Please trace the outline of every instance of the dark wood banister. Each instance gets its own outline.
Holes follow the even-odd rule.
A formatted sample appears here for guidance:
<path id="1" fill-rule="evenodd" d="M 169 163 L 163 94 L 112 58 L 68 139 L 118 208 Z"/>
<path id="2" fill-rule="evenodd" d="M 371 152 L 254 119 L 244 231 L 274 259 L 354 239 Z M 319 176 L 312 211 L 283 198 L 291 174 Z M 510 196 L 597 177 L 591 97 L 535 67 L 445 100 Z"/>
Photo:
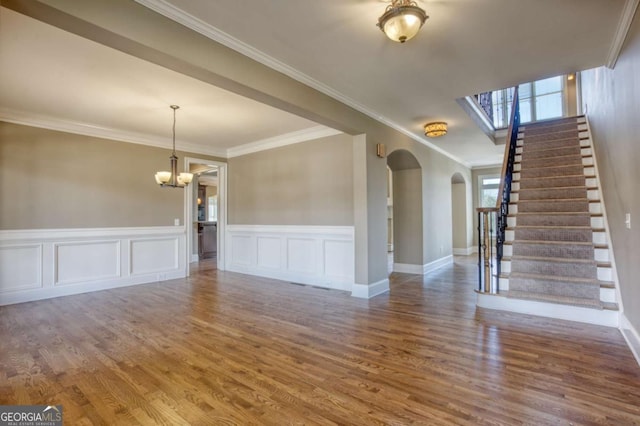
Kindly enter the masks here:
<path id="1" fill-rule="evenodd" d="M 492 241 L 489 215 L 496 214 L 496 258 L 495 293 L 499 293 L 499 283 L 501 272 L 501 262 L 503 255 L 503 247 L 506 235 L 507 219 L 509 208 L 511 188 L 520 120 L 519 94 L 517 85 L 514 90 L 511 112 L 500 179 L 500 184 L 495 207 L 477 209 L 478 215 L 479 245 L 479 292 L 493 292 L 490 282 L 493 271 L 492 262 L 492 249 L 486 246 Z M 484 261 L 482 258 L 484 253 Z"/>

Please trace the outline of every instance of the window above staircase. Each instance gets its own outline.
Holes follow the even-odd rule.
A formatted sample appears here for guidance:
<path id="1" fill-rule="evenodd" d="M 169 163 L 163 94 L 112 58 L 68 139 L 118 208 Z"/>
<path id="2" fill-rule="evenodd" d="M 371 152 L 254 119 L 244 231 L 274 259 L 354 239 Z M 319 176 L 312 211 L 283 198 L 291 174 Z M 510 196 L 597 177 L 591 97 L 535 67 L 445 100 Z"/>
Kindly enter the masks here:
<path id="1" fill-rule="evenodd" d="M 569 117 L 577 115 L 578 101 L 576 97 L 579 74 L 570 74 L 547 78 L 519 85 L 519 99 L 521 119 L 522 123 L 532 123 L 559 118 Z M 491 140 L 498 145 L 504 144 L 511 111 L 511 106 L 513 98 L 513 88 L 504 88 L 461 98 L 457 101 Z"/>

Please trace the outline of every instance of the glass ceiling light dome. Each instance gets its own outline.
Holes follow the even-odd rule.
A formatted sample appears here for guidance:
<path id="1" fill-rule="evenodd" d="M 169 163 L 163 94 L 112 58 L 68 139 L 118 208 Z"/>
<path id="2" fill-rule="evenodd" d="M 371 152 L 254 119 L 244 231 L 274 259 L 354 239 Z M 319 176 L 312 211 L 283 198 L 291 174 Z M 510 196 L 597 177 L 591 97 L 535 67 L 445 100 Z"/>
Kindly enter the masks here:
<path id="1" fill-rule="evenodd" d="M 398 42 L 403 43 L 412 38 L 416 35 L 428 17 L 423 9 L 419 7 L 415 1 L 407 0 L 391 0 L 391 4 L 386 9 L 384 14 L 379 18 L 377 26 L 386 34 L 389 39 Z"/>

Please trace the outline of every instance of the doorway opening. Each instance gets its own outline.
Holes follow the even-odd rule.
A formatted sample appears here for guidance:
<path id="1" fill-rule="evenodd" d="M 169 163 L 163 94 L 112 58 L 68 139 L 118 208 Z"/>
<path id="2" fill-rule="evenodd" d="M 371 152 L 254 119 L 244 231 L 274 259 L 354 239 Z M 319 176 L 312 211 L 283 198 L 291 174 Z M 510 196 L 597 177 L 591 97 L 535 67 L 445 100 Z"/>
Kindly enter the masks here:
<path id="1" fill-rule="evenodd" d="M 388 247 L 392 249 L 389 257 L 393 259 L 393 271 L 406 273 L 423 274 L 424 260 L 423 208 L 422 185 L 422 168 L 413 154 L 406 150 L 401 149 L 392 152 L 387 158 L 387 165 L 391 175 L 388 180 L 390 198 L 388 202 L 389 236 Z"/>
<path id="2" fill-rule="evenodd" d="M 187 157 L 185 161 L 185 169 L 194 174 L 193 182 L 185 192 L 185 203 L 184 220 L 186 232 L 186 252 L 188 268 L 187 275 L 192 267 L 225 270 L 225 250 L 226 214 L 226 163 Z"/>

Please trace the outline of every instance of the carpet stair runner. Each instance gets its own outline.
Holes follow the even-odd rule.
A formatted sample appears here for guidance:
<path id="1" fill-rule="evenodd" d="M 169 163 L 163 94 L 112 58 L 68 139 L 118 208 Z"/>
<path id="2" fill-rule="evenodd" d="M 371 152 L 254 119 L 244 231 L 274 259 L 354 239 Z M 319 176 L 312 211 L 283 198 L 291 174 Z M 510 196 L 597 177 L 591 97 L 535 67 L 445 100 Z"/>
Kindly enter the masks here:
<path id="1" fill-rule="evenodd" d="M 602 296 L 603 291 L 615 292 L 608 255 L 597 183 L 586 125 L 584 117 L 574 117 L 521 126 L 515 166 L 502 271 L 508 285 L 507 297 L 601 309 L 618 309 L 612 296 Z"/>

